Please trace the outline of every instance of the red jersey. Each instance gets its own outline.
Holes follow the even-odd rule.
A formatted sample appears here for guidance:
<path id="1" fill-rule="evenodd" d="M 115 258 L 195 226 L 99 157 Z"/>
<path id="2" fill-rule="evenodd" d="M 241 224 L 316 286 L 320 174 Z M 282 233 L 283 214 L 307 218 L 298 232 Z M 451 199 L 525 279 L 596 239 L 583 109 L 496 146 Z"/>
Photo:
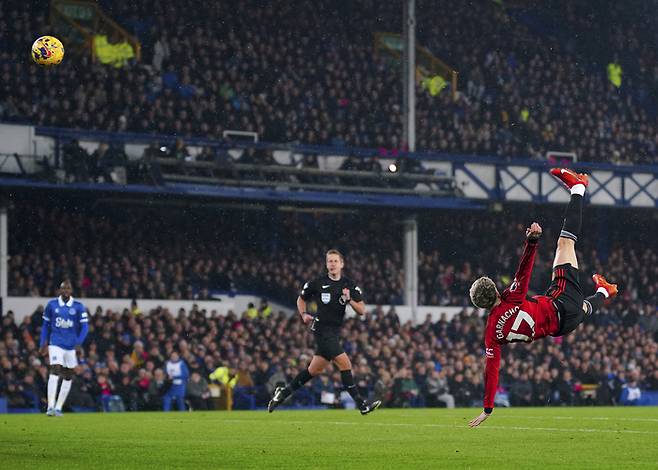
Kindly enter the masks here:
<path id="1" fill-rule="evenodd" d="M 495 395 L 498 383 L 498 378 L 500 363 L 500 346 L 507 343 L 523 341 L 528 342 L 556 333 L 559 329 L 559 318 L 553 298 L 545 296 L 528 297 L 527 294 L 537 248 L 537 242 L 526 241 L 522 257 L 513 282 L 501 295 L 501 303 L 490 310 L 485 331 L 486 365 L 485 370 L 485 387 L 484 408 L 493 408 Z"/>

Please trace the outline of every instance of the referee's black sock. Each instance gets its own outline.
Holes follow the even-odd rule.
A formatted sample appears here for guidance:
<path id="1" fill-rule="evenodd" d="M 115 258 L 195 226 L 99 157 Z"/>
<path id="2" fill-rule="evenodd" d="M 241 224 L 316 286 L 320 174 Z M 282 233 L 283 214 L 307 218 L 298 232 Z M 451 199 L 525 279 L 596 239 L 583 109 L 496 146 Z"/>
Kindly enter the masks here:
<path id="1" fill-rule="evenodd" d="M 590 315 L 594 313 L 600 309 L 603 305 L 605 298 L 604 293 L 598 292 L 593 295 L 588 297 L 584 300 L 587 310 L 586 315 Z"/>
<path id="2" fill-rule="evenodd" d="M 354 400 L 358 408 L 361 409 L 364 405 L 365 402 L 359 393 L 353 377 L 351 369 L 341 371 L 341 377 L 343 385 L 348 393 L 349 393 Z"/>
<path id="3" fill-rule="evenodd" d="M 296 376 L 284 390 L 284 399 L 291 395 L 300 388 L 313 377 L 308 370 L 309 369 L 304 369 Z"/>
<path id="4" fill-rule="evenodd" d="M 563 225 L 561 230 L 560 237 L 568 238 L 576 242 L 578 239 L 582 224 L 582 217 L 583 195 L 572 193 L 570 201 L 565 212 Z"/>

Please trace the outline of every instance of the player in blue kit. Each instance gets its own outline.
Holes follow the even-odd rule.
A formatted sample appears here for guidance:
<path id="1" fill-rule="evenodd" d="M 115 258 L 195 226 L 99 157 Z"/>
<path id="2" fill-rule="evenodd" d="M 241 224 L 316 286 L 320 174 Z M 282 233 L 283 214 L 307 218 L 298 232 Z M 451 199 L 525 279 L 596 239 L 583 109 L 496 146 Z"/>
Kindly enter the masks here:
<path id="1" fill-rule="evenodd" d="M 72 297 L 72 287 L 70 281 L 66 280 L 60 284 L 60 296 L 49 301 L 43 313 L 43 322 L 40 340 L 40 348 L 44 356 L 47 352 L 49 358 L 48 403 L 47 416 L 62 416 L 62 409 L 71 387 L 74 375 L 74 368 L 78 365 L 75 348 L 83 343 L 88 333 L 88 314 L 84 305 Z M 63 379 L 58 396 L 57 391 L 60 376 Z"/>

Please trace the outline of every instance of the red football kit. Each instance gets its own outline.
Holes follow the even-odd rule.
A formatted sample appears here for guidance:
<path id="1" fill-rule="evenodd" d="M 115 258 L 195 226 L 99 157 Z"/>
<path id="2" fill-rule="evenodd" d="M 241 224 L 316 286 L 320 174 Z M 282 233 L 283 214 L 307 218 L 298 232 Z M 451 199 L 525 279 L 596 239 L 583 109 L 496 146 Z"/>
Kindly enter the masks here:
<path id="1" fill-rule="evenodd" d="M 490 310 L 488 317 L 485 334 L 486 361 L 485 374 L 485 389 L 484 406 L 485 410 L 494 408 L 494 399 L 497 388 L 501 354 L 500 348 L 502 344 L 522 341 L 528 343 L 540 338 L 554 334 L 559 330 L 559 316 L 554 297 L 540 295 L 529 298 L 527 294 L 537 248 L 538 241 L 526 241 L 522 257 L 513 282 L 501 295 L 501 303 Z"/>

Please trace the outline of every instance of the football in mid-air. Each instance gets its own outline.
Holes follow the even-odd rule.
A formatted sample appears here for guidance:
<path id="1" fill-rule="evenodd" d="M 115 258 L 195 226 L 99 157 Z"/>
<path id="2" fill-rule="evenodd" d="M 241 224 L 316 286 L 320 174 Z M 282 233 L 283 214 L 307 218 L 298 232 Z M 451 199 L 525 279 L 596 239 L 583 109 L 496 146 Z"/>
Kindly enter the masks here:
<path id="1" fill-rule="evenodd" d="M 62 62 L 64 55 L 64 47 L 60 40 L 52 36 L 42 36 L 35 40 L 32 46 L 32 58 L 38 65 L 49 66 L 56 65 Z"/>

